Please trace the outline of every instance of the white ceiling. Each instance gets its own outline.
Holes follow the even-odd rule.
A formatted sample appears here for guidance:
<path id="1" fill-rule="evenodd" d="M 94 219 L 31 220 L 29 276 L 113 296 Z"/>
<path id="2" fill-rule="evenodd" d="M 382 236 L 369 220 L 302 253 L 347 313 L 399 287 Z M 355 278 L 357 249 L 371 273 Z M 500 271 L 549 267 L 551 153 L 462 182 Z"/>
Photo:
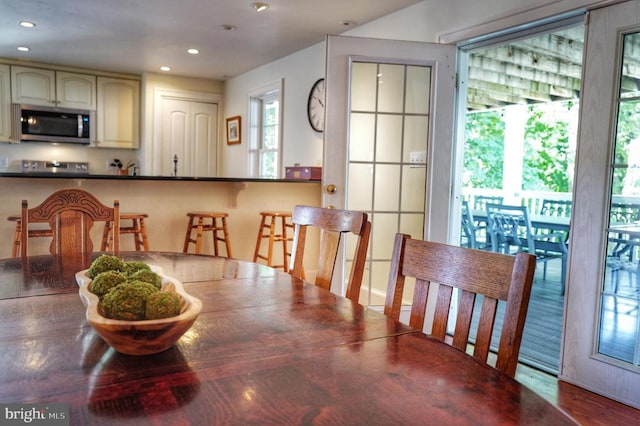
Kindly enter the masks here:
<path id="1" fill-rule="evenodd" d="M 326 34 L 338 34 L 362 24 L 417 3 L 422 0 L 271 0 L 269 9 L 258 14 L 249 4 L 254 0 L 0 0 L 0 58 L 21 59 L 52 64 L 127 73 L 159 72 L 160 66 L 169 65 L 174 75 L 220 79 L 233 77 L 323 41 Z M 18 23 L 23 20 L 33 21 L 37 26 L 31 29 L 20 27 Z M 190 55 L 186 51 L 189 47 L 200 49 L 200 55 Z M 17 46 L 28 46 L 31 50 L 25 53 L 17 51 Z M 222 25 L 234 25 L 236 30 L 224 31 Z M 339 21 L 354 21 L 354 26 L 343 26 Z"/>

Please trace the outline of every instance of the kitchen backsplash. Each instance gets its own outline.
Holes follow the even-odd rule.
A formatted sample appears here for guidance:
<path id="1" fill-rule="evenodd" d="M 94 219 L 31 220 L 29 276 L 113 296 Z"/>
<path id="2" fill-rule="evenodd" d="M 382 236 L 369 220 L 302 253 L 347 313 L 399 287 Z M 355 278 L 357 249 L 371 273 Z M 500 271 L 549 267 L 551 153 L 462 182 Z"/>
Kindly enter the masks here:
<path id="1" fill-rule="evenodd" d="M 137 150 L 103 148 L 99 149 L 67 144 L 52 145 L 47 143 L 30 142 L 18 144 L 0 143 L 0 172 L 20 172 L 22 165 L 22 160 L 54 161 L 65 162 L 88 162 L 90 174 L 108 174 L 116 172 L 114 168 L 109 166 L 116 157 L 124 164 L 132 162 L 138 164 Z"/>

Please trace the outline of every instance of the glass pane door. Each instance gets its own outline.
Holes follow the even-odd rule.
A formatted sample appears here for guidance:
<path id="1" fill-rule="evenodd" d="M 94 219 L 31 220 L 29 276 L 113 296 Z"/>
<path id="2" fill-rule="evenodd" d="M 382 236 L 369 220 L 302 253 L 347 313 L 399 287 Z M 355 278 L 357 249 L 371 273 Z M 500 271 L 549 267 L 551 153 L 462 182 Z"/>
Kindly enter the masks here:
<path id="1" fill-rule="evenodd" d="M 426 66 L 364 62 L 354 62 L 351 69 L 350 122 L 348 160 L 348 188 L 347 209 L 368 211 L 372 225 L 372 235 L 370 241 L 370 273 L 363 285 L 362 303 L 373 305 L 383 305 L 394 237 L 397 232 L 407 233 L 416 238 L 422 238 L 424 230 L 427 145 L 428 141 L 432 67 Z M 351 247 L 346 253 L 354 253 Z"/>
<path id="2" fill-rule="evenodd" d="M 382 307 L 385 296 L 394 235 L 399 231 L 409 233 L 414 237 L 447 242 L 450 217 L 449 207 L 452 183 L 452 158 L 456 47 L 451 45 L 337 36 L 327 36 L 327 60 L 323 176 L 323 206 L 328 207 L 355 209 L 368 212 L 373 223 L 366 268 L 359 301 L 363 305 Z M 341 258 L 334 271 L 332 291 L 343 294 L 350 264 Z M 353 253 L 350 240 L 344 253 Z"/>
<path id="3" fill-rule="evenodd" d="M 600 323 L 598 341 L 598 352 L 633 367 L 640 366 L 640 341 L 638 337 L 640 328 L 639 314 L 640 298 L 640 265 L 639 261 L 640 231 L 640 90 L 637 84 L 639 74 L 635 71 L 640 60 L 640 32 L 623 35 L 621 70 L 619 80 L 619 95 L 617 101 L 617 117 L 614 154 L 612 158 L 611 173 L 611 200 L 609 210 L 609 224 L 607 232 L 606 261 L 605 274 L 601 290 Z"/>
<path id="4" fill-rule="evenodd" d="M 587 29 L 581 103 L 580 123 L 575 173 L 574 200 L 571 228 L 569 265 L 563 340 L 558 379 L 580 386 L 635 407 L 640 407 L 640 369 L 638 365 L 638 320 L 637 253 L 633 229 L 638 220 L 635 206 L 638 193 L 634 187 L 640 182 L 636 176 L 638 148 L 636 142 L 640 133 L 638 102 L 638 75 L 636 62 L 639 58 L 640 2 L 625 2 L 590 11 Z"/>

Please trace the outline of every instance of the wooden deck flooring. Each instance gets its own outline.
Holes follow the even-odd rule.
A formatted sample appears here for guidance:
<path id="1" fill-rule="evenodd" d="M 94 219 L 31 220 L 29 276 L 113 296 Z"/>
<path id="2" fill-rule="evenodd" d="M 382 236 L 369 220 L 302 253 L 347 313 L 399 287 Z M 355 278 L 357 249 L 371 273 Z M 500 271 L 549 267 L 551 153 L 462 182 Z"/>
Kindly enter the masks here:
<path id="1" fill-rule="evenodd" d="M 560 271 L 556 262 L 549 262 L 546 280 L 542 278 L 542 271 L 537 271 L 531 294 L 520 353 L 520 362 L 527 365 L 555 375 L 558 371 L 562 332 L 564 302 L 559 281 Z M 612 295 L 606 296 L 605 314 L 604 318 L 612 317 L 618 322 L 626 324 L 635 324 L 638 320 L 640 299 L 636 293 L 640 292 L 634 283 L 629 284 L 629 278 L 621 275 L 620 286 L 618 296 Z M 610 320 L 600 337 L 600 351 L 612 357 L 629 362 L 633 362 L 636 343 L 635 327 L 622 327 L 612 330 L 614 322 Z M 502 323 L 502 313 L 500 309 L 496 321 L 496 329 L 500 330 Z M 494 335 L 493 344 L 495 349 L 498 345 L 497 335 Z M 629 296 L 630 292 L 634 294 L 633 298 Z"/>

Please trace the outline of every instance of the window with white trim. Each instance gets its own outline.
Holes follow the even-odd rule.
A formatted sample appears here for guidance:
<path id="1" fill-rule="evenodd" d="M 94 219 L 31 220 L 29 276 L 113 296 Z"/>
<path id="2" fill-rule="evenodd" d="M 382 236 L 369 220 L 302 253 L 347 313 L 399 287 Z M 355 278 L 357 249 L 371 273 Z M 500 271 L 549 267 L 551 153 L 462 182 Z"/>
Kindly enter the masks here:
<path id="1" fill-rule="evenodd" d="M 252 177 L 273 179 L 281 177 L 281 122 L 281 84 L 277 83 L 255 94 L 250 95 L 249 103 L 250 107 L 249 138 L 249 172 Z"/>

